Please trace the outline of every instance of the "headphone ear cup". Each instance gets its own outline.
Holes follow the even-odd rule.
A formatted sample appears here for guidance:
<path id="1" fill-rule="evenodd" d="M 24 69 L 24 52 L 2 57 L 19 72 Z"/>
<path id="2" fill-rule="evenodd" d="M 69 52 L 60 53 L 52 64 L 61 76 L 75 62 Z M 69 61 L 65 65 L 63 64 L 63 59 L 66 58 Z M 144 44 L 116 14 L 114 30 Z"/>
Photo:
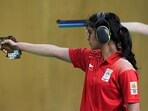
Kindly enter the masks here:
<path id="1" fill-rule="evenodd" d="M 98 41 L 102 43 L 106 43 L 110 41 L 110 33 L 109 29 L 105 26 L 99 26 L 96 30 L 96 37 Z"/>

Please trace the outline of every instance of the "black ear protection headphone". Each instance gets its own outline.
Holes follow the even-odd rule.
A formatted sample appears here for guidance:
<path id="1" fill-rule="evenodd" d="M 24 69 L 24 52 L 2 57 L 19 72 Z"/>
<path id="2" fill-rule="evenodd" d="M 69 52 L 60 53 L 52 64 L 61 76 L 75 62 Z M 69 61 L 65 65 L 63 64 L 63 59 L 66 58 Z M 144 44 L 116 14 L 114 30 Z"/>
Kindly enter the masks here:
<path id="1" fill-rule="evenodd" d="M 99 42 L 104 43 L 108 43 L 110 40 L 111 33 L 110 30 L 110 26 L 108 22 L 108 21 L 105 20 L 105 17 L 107 13 L 103 12 L 102 13 L 98 13 L 97 16 L 97 20 L 95 24 L 96 33 L 96 37 Z"/>

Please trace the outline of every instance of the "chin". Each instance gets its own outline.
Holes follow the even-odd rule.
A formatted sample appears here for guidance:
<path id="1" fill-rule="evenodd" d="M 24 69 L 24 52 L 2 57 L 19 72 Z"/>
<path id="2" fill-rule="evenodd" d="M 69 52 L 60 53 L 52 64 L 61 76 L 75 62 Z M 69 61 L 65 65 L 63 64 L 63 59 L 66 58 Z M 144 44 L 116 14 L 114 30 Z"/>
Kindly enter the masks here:
<path id="1" fill-rule="evenodd" d="M 99 47 L 91 47 L 92 51 L 93 50 L 101 49 Z"/>
<path id="2" fill-rule="evenodd" d="M 92 51 L 93 50 L 99 49 L 97 48 L 91 47 Z"/>

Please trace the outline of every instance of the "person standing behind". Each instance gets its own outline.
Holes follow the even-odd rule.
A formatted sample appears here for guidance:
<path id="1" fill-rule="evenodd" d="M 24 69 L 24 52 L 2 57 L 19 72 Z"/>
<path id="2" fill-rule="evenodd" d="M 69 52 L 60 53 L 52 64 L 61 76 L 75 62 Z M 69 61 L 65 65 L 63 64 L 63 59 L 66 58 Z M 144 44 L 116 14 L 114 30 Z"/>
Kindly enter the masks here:
<path id="1" fill-rule="evenodd" d="M 134 32 L 139 33 L 144 35 L 148 35 L 148 25 L 140 22 L 122 22 L 122 25 L 126 27 L 130 32 Z"/>

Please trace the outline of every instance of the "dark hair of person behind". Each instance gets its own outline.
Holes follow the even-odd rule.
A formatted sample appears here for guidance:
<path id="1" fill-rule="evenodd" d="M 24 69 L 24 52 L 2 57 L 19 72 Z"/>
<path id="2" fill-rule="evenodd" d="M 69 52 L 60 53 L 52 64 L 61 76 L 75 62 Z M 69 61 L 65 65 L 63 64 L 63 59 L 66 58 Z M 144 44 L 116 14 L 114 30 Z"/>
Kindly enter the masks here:
<path id="1" fill-rule="evenodd" d="M 136 61 L 134 53 L 132 51 L 132 43 L 129 32 L 127 28 L 121 25 L 119 17 L 115 14 L 111 12 L 105 12 L 105 17 L 104 19 L 108 22 L 110 26 L 107 28 L 109 28 L 111 33 L 111 37 L 110 39 L 114 41 L 116 45 L 118 50 L 122 50 L 120 54 L 121 57 L 125 57 L 133 66 L 136 70 L 138 69 L 136 65 Z M 88 27 L 88 26 L 94 29 L 95 29 L 95 25 L 98 19 L 97 16 L 97 14 L 95 14 L 91 16 L 86 22 L 86 27 Z M 101 25 L 103 25 L 102 22 Z"/>

